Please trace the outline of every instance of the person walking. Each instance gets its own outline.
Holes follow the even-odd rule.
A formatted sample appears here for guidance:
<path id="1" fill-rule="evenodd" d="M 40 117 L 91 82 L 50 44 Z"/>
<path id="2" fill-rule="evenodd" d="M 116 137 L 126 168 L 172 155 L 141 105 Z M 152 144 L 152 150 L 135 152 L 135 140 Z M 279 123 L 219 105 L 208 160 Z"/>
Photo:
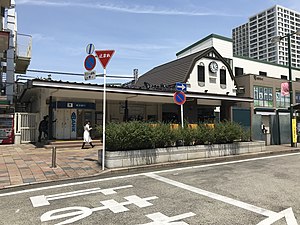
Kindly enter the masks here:
<path id="1" fill-rule="evenodd" d="M 92 149 L 95 145 L 92 144 L 92 140 L 90 134 L 90 130 L 92 130 L 92 127 L 90 127 L 90 123 L 88 120 L 85 124 L 84 128 L 83 139 L 82 149 L 84 149 L 85 143 L 89 143 L 92 147 Z"/>
<path id="2" fill-rule="evenodd" d="M 48 138 L 48 122 L 49 116 L 47 115 L 48 116 L 44 116 L 42 121 L 40 122 L 38 130 L 39 131 L 38 142 L 41 142 L 41 138 L 43 133 L 45 139 Z"/>

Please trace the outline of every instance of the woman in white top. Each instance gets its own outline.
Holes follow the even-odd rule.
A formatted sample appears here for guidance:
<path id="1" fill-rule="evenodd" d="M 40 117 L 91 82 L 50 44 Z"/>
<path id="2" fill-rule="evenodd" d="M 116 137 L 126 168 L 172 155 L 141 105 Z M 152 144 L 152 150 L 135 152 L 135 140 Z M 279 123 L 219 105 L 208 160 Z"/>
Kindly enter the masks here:
<path id="1" fill-rule="evenodd" d="M 82 149 L 84 148 L 85 144 L 85 143 L 89 143 L 92 147 L 93 149 L 94 145 L 92 144 L 92 140 L 90 136 L 90 131 L 92 128 L 90 127 L 90 123 L 88 120 L 85 124 L 84 128 L 83 139 Z"/>

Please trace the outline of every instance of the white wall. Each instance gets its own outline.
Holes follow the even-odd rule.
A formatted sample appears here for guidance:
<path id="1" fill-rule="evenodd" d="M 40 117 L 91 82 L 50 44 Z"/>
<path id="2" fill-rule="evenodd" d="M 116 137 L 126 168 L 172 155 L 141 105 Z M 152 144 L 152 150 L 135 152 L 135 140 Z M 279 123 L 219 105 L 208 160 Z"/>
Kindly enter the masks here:
<path id="1" fill-rule="evenodd" d="M 254 74 L 258 75 L 259 71 L 266 72 L 267 72 L 267 77 L 272 77 L 281 79 L 281 75 L 285 75 L 289 80 L 288 69 L 288 68 L 283 67 L 260 62 L 253 61 L 245 59 L 233 57 L 233 70 L 234 72 L 234 67 L 239 67 L 244 69 L 244 73 L 247 74 Z M 292 70 L 293 81 L 296 78 L 300 78 L 300 71 L 298 70 Z"/>
<path id="2" fill-rule="evenodd" d="M 268 77 L 272 77 L 281 79 L 281 75 L 288 76 L 288 68 L 283 67 L 262 62 L 257 62 L 253 60 L 236 57 L 233 56 L 233 42 L 229 41 L 218 38 L 210 38 L 189 49 L 177 56 L 179 58 L 189 55 L 210 47 L 214 47 L 218 51 L 222 57 L 227 58 L 233 59 L 233 67 L 232 69 L 234 73 L 234 67 L 239 67 L 244 69 L 244 74 L 254 74 L 258 75 L 259 71 L 266 72 Z M 300 78 L 300 70 L 292 70 L 293 80 L 296 78 Z"/>
<path id="3" fill-rule="evenodd" d="M 223 56 L 221 57 L 228 58 L 232 58 L 233 54 L 233 43 L 230 41 L 226 41 L 221 39 L 215 38 L 213 38 L 213 47 Z"/>
<path id="4" fill-rule="evenodd" d="M 178 55 L 177 54 L 177 58 L 181 58 L 186 56 L 197 52 L 213 46 L 213 40 L 211 39 L 209 39 L 193 47 Z"/>
<path id="5" fill-rule="evenodd" d="M 228 41 L 217 38 L 211 38 L 209 39 L 204 41 L 193 47 L 178 55 L 177 58 L 181 58 L 183 57 L 197 52 L 211 47 L 214 47 L 223 57 L 228 58 L 232 58 L 233 52 L 233 45 L 231 41 Z"/>
<path id="6" fill-rule="evenodd" d="M 229 92 L 229 95 L 236 95 L 234 83 L 234 81 L 232 80 L 228 70 L 224 64 L 221 61 L 203 58 L 196 62 L 194 67 L 187 82 L 190 86 L 188 89 L 189 92 L 197 92 L 204 93 L 206 89 L 207 90 L 209 91 L 207 93 L 221 94 L 226 95 L 227 92 Z M 201 64 L 199 63 L 203 63 L 205 67 L 205 82 L 204 86 L 200 86 L 198 83 L 198 75 L 197 66 Z M 220 79 L 220 70 L 221 68 L 226 69 L 226 87 L 221 88 Z M 218 64 L 218 68 L 219 66 L 218 72 L 215 74 L 209 71 L 209 63 L 212 61 L 216 61 Z M 211 82 L 214 81 L 216 82 Z"/>

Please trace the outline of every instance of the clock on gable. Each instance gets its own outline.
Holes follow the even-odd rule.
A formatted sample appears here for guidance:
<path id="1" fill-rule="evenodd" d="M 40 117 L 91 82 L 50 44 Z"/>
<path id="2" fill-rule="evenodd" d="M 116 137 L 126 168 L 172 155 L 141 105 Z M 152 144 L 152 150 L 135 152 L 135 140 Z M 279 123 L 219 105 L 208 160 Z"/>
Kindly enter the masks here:
<path id="1" fill-rule="evenodd" d="M 209 69 L 212 73 L 216 73 L 218 70 L 218 64 L 214 61 L 213 61 L 209 63 Z"/>

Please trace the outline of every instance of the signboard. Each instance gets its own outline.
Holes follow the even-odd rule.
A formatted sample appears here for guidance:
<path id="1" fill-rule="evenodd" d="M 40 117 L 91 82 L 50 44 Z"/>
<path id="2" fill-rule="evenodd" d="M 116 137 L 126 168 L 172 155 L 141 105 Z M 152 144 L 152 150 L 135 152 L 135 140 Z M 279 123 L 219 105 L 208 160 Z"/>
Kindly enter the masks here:
<path id="1" fill-rule="evenodd" d="M 292 137 L 293 143 L 297 143 L 297 134 L 296 123 L 296 119 L 292 119 Z"/>
<path id="2" fill-rule="evenodd" d="M 183 105 L 186 101 L 186 96 L 184 92 L 180 91 L 181 92 L 175 92 L 174 94 L 174 98 L 173 96 L 174 102 L 178 105 Z"/>
<path id="3" fill-rule="evenodd" d="M 85 80 L 89 80 L 97 78 L 96 77 L 96 71 L 94 70 L 92 71 L 86 71 L 84 74 L 84 76 Z"/>
<path id="4" fill-rule="evenodd" d="M 96 109 L 96 105 L 95 103 L 87 102 L 68 102 L 62 101 L 58 101 L 56 102 L 52 102 L 52 107 L 55 108 L 60 108 L 77 109 L 91 109 L 95 110 Z M 75 110 L 74 110 L 75 112 L 77 111 Z"/>
<path id="5" fill-rule="evenodd" d="M 106 67 L 108 63 L 113 55 L 115 51 L 113 50 L 96 50 L 95 52 L 98 57 L 98 58 L 104 69 L 106 69 Z"/>
<path id="6" fill-rule="evenodd" d="M 86 48 L 86 53 L 89 54 L 93 54 L 95 47 L 93 44 L 88 44 Z"/>
<path id="7" fill-rule="evenodd" d="M 186 92 L 187 90 L 187 85 L 184 83 L 176 82 L 176 91 L 181 91 Z"/>
<path id="8" fill-rule="evenodd" d="M 94 69 L 96 65 L 96 61 L 95 56 L 91 55 L 88 55 L 85 60 L 84 63 L 85 69 L 89 71 L 93 70 Z"/>
<path id="9" fill-rule="evenodd" d="M 76 114 L 77 110 L 74 110 L 71 115 L 71 136 L 72 140 L 74 138 L 76 138 L 77 130 L 77 116 Z"/>

